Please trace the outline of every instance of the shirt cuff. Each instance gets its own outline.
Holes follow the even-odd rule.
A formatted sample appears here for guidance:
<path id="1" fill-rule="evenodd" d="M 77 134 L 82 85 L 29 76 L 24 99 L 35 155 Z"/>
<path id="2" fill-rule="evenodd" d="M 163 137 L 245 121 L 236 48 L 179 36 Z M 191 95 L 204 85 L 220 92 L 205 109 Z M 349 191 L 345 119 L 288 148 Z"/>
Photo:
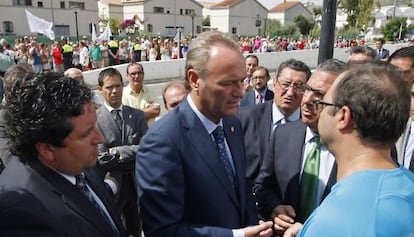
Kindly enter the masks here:
<path id="1" fill-rule="evenodd" d="M 244 237 L 245 235 L 244 236 L 244 231 L 241 229 L 234 229 L 232 230 L 233 234 L 233 237 Z"/>
<path id="2" fill-rule="evenodd" d="M 114 195 L 117 193 L 117 186 L 113 180 L 109 179 L 105 179 L 104 182 L 109 186 L 111 190 Z"/>

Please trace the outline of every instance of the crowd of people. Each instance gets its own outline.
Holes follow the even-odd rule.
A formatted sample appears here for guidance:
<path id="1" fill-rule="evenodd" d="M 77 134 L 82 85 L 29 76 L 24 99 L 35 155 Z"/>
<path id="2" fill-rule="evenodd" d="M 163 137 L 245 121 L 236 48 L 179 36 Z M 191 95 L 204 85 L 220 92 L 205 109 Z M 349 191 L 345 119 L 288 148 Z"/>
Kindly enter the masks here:
<path id="1" fill-rule="evenodd" d="M 9 42 L 4 39 L 0 41 L 4 48 L 4 54 L 11 57 L 17 63 L 29 63 L 34 67 L 36 72 L 50 71 L 61 72 L 71 67 L 76 67 L 84 71 L 102 68 L 109 66 L 133 62 L 165 60 L 185 58 L 191 39 L 183 38 L 179 44 L 174 38 L 158 36 L 154 37 L 143 36 L 134 38 L 130 36 L 125 38 L 116 39 L 112 37 L 108 40 L 96 41 L 89 41 L 87 37 L 83 36 L 78 42 L 71 42 L 68 38 L 64 37 L 49 44 L 44 42 L 40 44 L 35 36 L 21 38 L 17 38 L 14 42 Z M 310 37 L 306 38 L 302 37 L 298 38 L 274 37 L 243 37 L 239 36 L 238 42 L 244 53 L 258 53 L 313 49 L 319 48 L 319 39 Z M 366 44 L 364 40 L 346 40 L 339 37 L 334 47 L 349 47 Z"/>
<path id="2" fill-rule="evenodd" d="M 62 73 L 56 72 L 37 73 L 36 68 L 28 63 L 7 66 L 4 77 L 4 105 L 0 113 L 0 169 L 0 232 L 0 236 L 101 236 L 128 237 L 144 235 L 148 237 L 171 236 L 214 237 L 331 236 L 410 236 L 414 234 L 414 116 L 413 92 L 414 88 L 414 46 L 403 47 L 392 53 L 383 48 L 383 39 L 377 39 L 376 49 L 353 48 L 348 63 L 333 58 L 322 62 L 313 71 L 299 59 L 289 59 L 278 65 L 276 76 L 272 80 L 268 69 L 260 65 L 258 56 L 251 54 L 245 55 L 240 43 L 229 34 L 213 31 L 202 33 L 190 43 L 185 55 L 185 80 L 169 82 L 161 93 L 167 113 L 158 120 L 154 120 L 160 113 L 160 105 L 153 102 L 144 83 L 144 68 L 141 63 L 128 61 L 126 71 L 128 85 L 124 87 L 121 73 L 112 66 L 104 68 L 97 77 L 99 98 L 83 80 L 82 69 L 71 66 Z M 111 57 L 116 60 L 114 52 L 109 50 Z"/>

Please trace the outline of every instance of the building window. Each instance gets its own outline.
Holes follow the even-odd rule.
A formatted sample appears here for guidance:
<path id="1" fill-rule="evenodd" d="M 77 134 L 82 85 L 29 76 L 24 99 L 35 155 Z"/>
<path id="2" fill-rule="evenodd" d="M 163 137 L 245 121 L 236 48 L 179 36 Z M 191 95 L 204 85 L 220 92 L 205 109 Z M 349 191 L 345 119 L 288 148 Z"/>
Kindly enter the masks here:
<path id="1" fill-rule="evenodd" d="M 153 7 L 153 12 L 156 13 L 164 13 L 164 8 L 162 7 Z"/>
<path id="2" fill-rule="evenodd" d="M 197 33 L 201 33 L 202 31 L 202 27 L 200 26 L 196 26 L 196 31 Z"/>
<path id="3" fill-rule="evenodd" d="M 60 2 L 60 7 L 61 9 L 65 9 L 65 2 L 63 1 Z"/>
<path id="4" fill-rule="evenodd" d="M 13 5 L 17 5 L 28 6 L 32 6 L 32 1 L 30 0 L 13 0 Z"/>
<path id="5" fill-rule="evenodd" d="M 183 15 L 183 9 L 180 9 L 180 15 Z"/>
<path id="6" fill-rule="evenodd" d="M 40 1 L 37 3 L 38 7 L 43 7 L 43 2 Z"/>
<path id="7" fill-rule="evenodd" d="M 237 34 L 237 27 L 232 27 L 232 34 Z"/>
<path id="8" fill-rule="evenodd" d="M 188 15 L 195 14 L 195 10 L 193 9 L 185 9 L 185 15 Z"/>
<path id="9" fill-rule="evenodd" d="M 72 8 L 81 9 L 85 9 L 85 3 L 83 2 L 69 2 L 69 9 L 74 9 Z"/>
<path id="10" fill-rule="evenodd" d="M 10 21 L 4 21 L 3 24 L 3 28 L 5 32 L 14 32 L 13 25 L 14 24 Z"/>

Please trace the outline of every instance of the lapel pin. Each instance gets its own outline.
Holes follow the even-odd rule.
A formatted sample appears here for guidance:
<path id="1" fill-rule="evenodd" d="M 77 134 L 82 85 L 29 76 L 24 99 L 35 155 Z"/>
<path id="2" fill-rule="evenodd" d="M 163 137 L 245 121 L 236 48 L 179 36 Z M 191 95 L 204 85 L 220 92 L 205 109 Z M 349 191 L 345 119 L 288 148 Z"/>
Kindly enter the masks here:
<path id="1" fill-rule="evenodd" d="M 132 115 L 130 113 L 128 117 L 130 120 L 132 117 Z"/>
<path id="2" fill-rule="evenodd" d="M 232 125 L 230 129 L 232 133 L 233 131 L 234 133 L 234 127 Z"/>

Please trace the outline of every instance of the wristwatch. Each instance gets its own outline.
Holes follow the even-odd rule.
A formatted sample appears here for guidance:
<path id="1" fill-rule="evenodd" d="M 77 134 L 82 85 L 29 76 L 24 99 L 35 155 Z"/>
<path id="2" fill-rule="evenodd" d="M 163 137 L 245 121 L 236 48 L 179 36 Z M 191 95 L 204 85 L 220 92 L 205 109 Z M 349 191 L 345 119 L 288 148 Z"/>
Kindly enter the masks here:
<path id="1" fill-rule="evenodd" d="M 111 148 L 110 154 L 114 156 L 118 156 L 119 158 L 120 153 L 119 155 L 119 150 L 115 147 L 113 148 Z"/>

